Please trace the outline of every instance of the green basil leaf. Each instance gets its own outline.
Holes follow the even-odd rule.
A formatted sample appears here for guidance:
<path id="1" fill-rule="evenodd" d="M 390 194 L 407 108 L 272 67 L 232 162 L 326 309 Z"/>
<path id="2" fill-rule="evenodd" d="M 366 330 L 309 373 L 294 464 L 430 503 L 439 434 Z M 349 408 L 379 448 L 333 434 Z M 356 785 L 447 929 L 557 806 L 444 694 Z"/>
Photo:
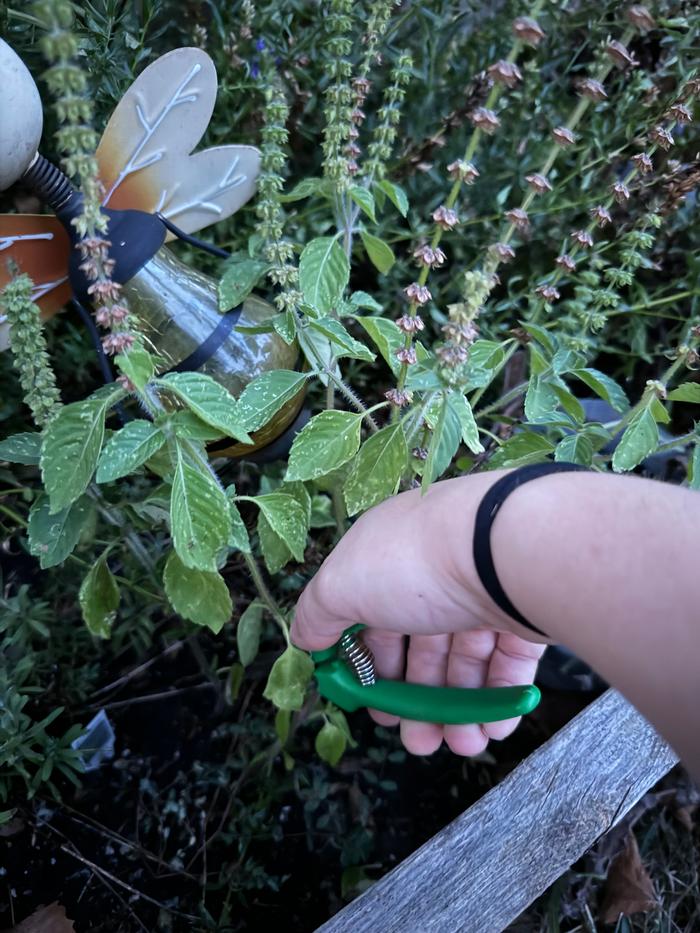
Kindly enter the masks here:
<path id="1" fill-rule="evenodd" d="M 344 495 L 349 514 L 354 515 L 371 507 L 394 493 L 408 461 L 408 450 L 402 424 L 399 422 L 393 425 L 389 425 L 367 439 L 359 450 L 343 488 Z"/>
<path id="2" fill-rule="evenodd" d="M 174 548 L 183 564 L 192 569 L 215 572 L 217 558 L 228 542 L 231 532 L 231 516 L 229 504 L 223 491 L 212 476 L 201 467 L 196 469 L 187 462 L 178 443 L 171 498 L 171 528 Z"/>
<path id="3" fill-rule="evenodd" d="M 700 405 L 700 383 L 684 383 L 679 386 L 668 393 L 668 400 L 695 403 Z M 0 443 L 0 460 L 2 456 L 1 450 L 2 446 Z"/>
<path id="4" fill-rule="evenodd" d="M 127 393 L 120 387 L 113 384 L 98 390 L 86 400 L 63 406 L 44 431 L 41 458 L 41 465 L 45 488 L 49 496 L 53 513 L 61 511 L 80 497 L 90 483 L 96 468 L 104 437 L 106 412 Z"/>
<path id="5" fill-rule="evenodd" d="M 327 313 L 333 310 L 341 298 L 349 280 L 350 269 L 348 260 L 342 248 L 335 238 L 327 237 L 319 237 L 310 241 L 302 252 L 299 263 L 299 284 L 306 302 L 322 313 Z"/>
<path id="6" fill-rule="evenodd" d="M 236 495 L 235 486 L 231 485 L 224 490 L 228 501 L 231 520 L 231 531 L 229 537 L 228 544 L 229 548 L 240 550 L 245 553 L 251 553 L 251 548 L 247 529 L 234 500 Z"/>
<path id="7" fill-rule="evenodd" d="M 203 373 L 183 372 L 181 373 L 171 373 L 158 379 L 156 383 L 172 392 L 195 414 L 203 421 L 224 434 L 246 444 L 251 444 L 252 440 L 238 420 L 236 400 L 226 389 L 211 377 Z"/>
<path id="8" fill-rule="evenodd" d="M 77 500 L 58 512 L 51 512 L 49 497 L 41 494 L 33 504 L 29 515 L 28 530 L 29 550 L 32 555 L 38 557 L 41 568 L 46 569 L 61 564 L 73 551 L 92 512 L 92 504 L 88 496 L 82 496 Z"/>
<path id="9" fill-rule="evenodd" d="M 93 565 L 83 580 L 79 592 L 79 602 L 83 618 L 88 629 L 93 635 L 102 638 L 109 638 L 120 601 L 120 594 L 118 585 L 107 564 L 107 551 Z"/>
<path id="10" fill-rule="evenodd" d="M 386 274 L 391 268 L 395 261 L 395 256 L 390 246 L 378 237 L 370 234 L 365 230 L 361 228 L 360 235 L 366 251 L 371 262 L 381 273 Z"/>
<path id="11" fill-rule="evenodd" d="M 593 447 L 591 441 L 587 436 L 580 434 L 572 434 L 563 438 L 557 445 L 555 449 L 554 456 L 555 461 L 560 462 L 567 462 L 580 464 L 586 466 L 590 466 L 593 459 Z"/>
<path id="12" fill-rule="evenodd" d="M 166 562 L 163 577 L 165 593 L 173 609 L 183 618 L 209 628 L 217 635 L 232 616 L 233 609 L 232 602 L 228 587 L 219 572 L 199 570 L 185 565 L 175 551 L 171 551 Z"/>
<path id="13" fill-rule="evenodd" d="M 303 704 L 306 689 L 313 675 L 314 665 L 310 655 L 293 646 L 289 645 L 282 655 L 276 660 L 271 669 L 263 695 L 281 710 L 300 710 Z"/>
<path id="14" fill-rule="evenodd" d="M 127 353 L 116 355 L 115 362 L 120 370 L 138 390 L 142 391 L 154 376 L 155 364 L 152 355 L 143 347 L 135 346 Z"/>
<path id="15" fill-rule="evenodd" d="M 260 509 L 262 514 L 276 535 L 280 537 L 298 562 L 303 562 L 308 528 L 308 522 L 306 510 L 294 496 L 284 493 L 275 492 L 264 495 L 256 496 L 250 498 Z"/>
<path id="16" fill-rule="evenodd" d="M 385 194 L 398 210 L 402 217 L 406 217 L 408 212 L 409 204 L 405 191 L 398 185 L 387 180 L 383 180 L 377 183 L 377 187 Z"/>
<path id="17" fill-rule="evenodd" d="M 240 662 L 245 667 L 249 666 L 255 659 L 258 654 L 263 621 L 264 605 L 258 601 L 254 601 L 248 606 L 239 619 L 236 629 L 236 638 Z"/>
<path id="18" fill-rule="evenodd" d="M 319 757 L 324 761 L 333 766 L 337 765 L 344 753 L 347 745 L 347 741 L 346 737 L 340 728 L 327 720 L 318 733 L 315 740 L 315 749 Z"/>
<path id="19" fill-rule="evenodd" d="M 269 263 L 251 258 L 246 256 L 245 258 L 234 258 L 228 261 L 218 285 L 218 307 L 222 313 L 238 307 L 248 296 L 259 281 L 270 269 Z"/>
<path id="20" fill-rule="evenodd" d="M 376 356 L 366 345 L 355 339 L 339 321 L 331 318 L 321 318 L 317 320 L 310 320 L 308 326 L 326 336 L 334 346 L 334 354 L 336 358 L 347 357 L 359 359 L 371 362 L 375 360 Z"/>
<path id="21" fill-rule="evenodd" d="M 122 428 L 111 436 L 105 445 L 98 461 L 96 479 L 97 483 L 107 483 L 132 473 L 142 465 L 162 447 L 166 439 L 159 427 L 143 419 L 136 419 L 129 422 Z"/>
<path id="22" fill-rule="evenodd" d="M 303 179 L 295 185 L 293 189 L 289 192 L 279 196 L 279 200 L 283 203 L 287 203 L 303 199 L 316 194 L 323 196 L 328 196 L 330 192 L 330 187 L 328 183 L 325 179 L 311 177 Z"/>
<path id="23" fill-rule="evenodd" d="M 458 420 L 461 429 L 462 439 L 468 448 L 474 453 L 480 453 L 484 451 L 484 448 L 480 441 L 478 429 L 472 410 L 471 406 L 463 394 L 458 392 L 451 392 L 448 397 L 448 404 Z"/>
<path id="24" fill-rule="evenodd" d="M 352 185 L 349 190 L 350 197 L 373 222 L 376 223 L 375 204 L 374 197 L 368 189 L 358 185 Z"/>
<path id="25" fill-rule="evenodd" d="M 398 374 L 401 365 L 396 358 L 396 351 L 404 346 L 405 339 L 403 334 L 394 322 L 385 318 L 377 317 L 358 316 L 356 320 L 360 324 L 377 347 L 382 356 L 394 375 Z"/>
<path id="26" fill-rule="evenodd" d="M 508 439 L 495 453 L 487 463 L 487 469 L 507 469 L 534 463 L 545 462 L 554 449 L 554 445 L 543 436 L 531 431 L 522 431 Z"/>
<path id="27" fill-rule="evenodd" d="M 607 402 L 618 412 L 626 412 L 629 407 L 629 402 L 623 389 L 610 377 L 594 368 L 589 367 L 573 370 L 572 374 L 585 383 L 590 389 Z"/>
<path id="28" fill-rule="evenodd" d="M 249 432 L 254 432 L 269 422 L 278 411 L 288 402 L 295 398 L 302 389 L 308 377 L 306 373 L 284 370 L 270 370 L 253 379 L 243 391 L 238 400 L 236 418 L 244 429 Z"/>
<path id="29" fill-rule="evenodd" d="M 284 340 L 287 345 L 291 345 L 297 337 L 298 328 L 297 327 L 297 317 L 294 311 L 288 310 L 275 315 L 272 319 L 272 325 L 275 332 Z"/>
<path id="30" fill-rule="evenodd" d="M 13 435 L 0 442 L 0 461 L 29 465 L 38 465 L 40 461 L 42 438 L 41 432 L 26 432 Z"/>
<path id="31" fill-rule="evenodd" d="M 556 411 L 560 402 L 552 386 L 544 377 L 537 375 L 533 375 L 530 379 L 525 399 L 525 416 L 528 422 L 535 424 L 551 422 L 557 419 Z"/>
<path id="32" fill-rule="evenodd" d="M 695 489 L 700 489 L 700 444 L 696 442 L 693 447 L 688 463 L 688 472 L 687 479 L 690 488 Z"/>
<path id="33" fill-rule="evenodd" d="M 354 309 L 359 308 L 365 308 L 381 314 L 382 307 L 377 300 L 366 292 L 361 290 L 353 292 L 350 296 L 349 303 Z"/>
<path id="34" fill-rule="evenodd" d="M 173 426 L 176 436 L 201 443 L 222 439 L 225 435 L 202 420 L 193 412 L 189 410 L 181 410 L 166 416 L 166 422 Z"/>
<path id="35" fill-rule="evenodd" d="M 312 418 L 295 438 L 290 451 L 286 476 L 286 481 L 315 479 L 334 470 L 351 459 L 360 447 L 362 415 L 355 413 L 331 410 L 322 412 Z"/>
<path id="36" fill-rule="evenodd" d="M 613 455 L 612 464 L 614 472 L 622 472 L 631 470 L 649 455 L 655 451 L 659 441 L 658 427 L 649 407 L 645 407 L 634 416 L 626 428 Z"/>

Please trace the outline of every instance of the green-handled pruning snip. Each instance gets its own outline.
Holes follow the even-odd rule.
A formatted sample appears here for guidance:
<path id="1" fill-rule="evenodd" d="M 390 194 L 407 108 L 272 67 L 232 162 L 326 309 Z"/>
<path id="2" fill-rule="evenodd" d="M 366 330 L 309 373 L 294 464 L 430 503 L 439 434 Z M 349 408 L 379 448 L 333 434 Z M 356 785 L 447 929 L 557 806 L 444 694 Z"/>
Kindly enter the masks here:
<path id="1" fill-rule="evenodd" d="M 315 676 L 320 694 L 344 710 L 351 712 L 363 707 L 368 707 L 408 719 L 445 724 L 460 724 L 492 722 L 520 716 L 531 712 L 540 701 L 540 691 L 533 685 L 474 689 L 430 686 L 375 678 L 373 657 L 369 648 L 356 635 L 365 626 L 355 625 L 345 631 L 338 642 L 329 648 L 311 653 L 315 664 Z"/>

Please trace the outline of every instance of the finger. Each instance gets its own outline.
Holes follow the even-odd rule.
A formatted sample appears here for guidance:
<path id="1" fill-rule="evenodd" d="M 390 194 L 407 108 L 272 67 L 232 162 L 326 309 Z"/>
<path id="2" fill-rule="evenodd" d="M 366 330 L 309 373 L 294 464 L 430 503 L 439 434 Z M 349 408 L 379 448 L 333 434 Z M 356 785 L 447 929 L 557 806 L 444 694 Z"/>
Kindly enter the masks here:
<path id="1" fill-rule="evenodd" d="M 361 633 L 361 638 L 374 654 L 374 665 L 377 678 L 392 680 L 403 680 L 405 665 L 405 637 L 401 634 L 378 629 L 368 628 Z M 400 722 L 399 717 L 376 710 L 369 709 L 370 716 L 378 724 L 384 726 L 395 726 Z"/>
<path id="2" fill-rule="evenodd" d="M 482 688 L 487 680 L 490 659 L 496 645 L 496 633 L 485 629 L 480 629 L 467 632 L 458 633 L 453 636 L 447 672 L 447 685 L 465 688 Z M 463 725 L 445 725 L 444 730 L 444 737 L 451 750 L 456 754 L 466 756 L 473 756 L 482 752 L 488 743 L 488 736 L 481 724 L 467 724 Z"/>
<path id="3" fill-rule="evenodd" d="M 537 666 L 546 646 L 532 643 L 509 633 L 500 633 L 497 637 L 496 647 L 490 659 L 487 681 L 488 686 L 499 687 L 529 684 L 534 682 Z M 489 738 L 500 740 L 505 738 L 512 733 L 520 722 L 520 717 L 485 724 L 484 729 Z"/>
<path id="4" fill-rule="evenodd" d="M 297 604 L 290 632 L 291 639 L 298 647 L 307 650 L 321 650 L 334 644 L 340 637 L 343 631 L 359 620 L 341 617 L 334 608 L 334 593 L 337 589 L 334 579 L 335 575 L 332 562 L 327 561 L 301 594 Z"/>
<path id="5" fill-rule="evenodd" d="M 448 634 L 442 635 L 415 635 L 411 637 L 407 653 L 406 678 L 407 682 L 443 686 L 446 681 L 448 660 L 452 636 Z M 401 739 L 407 750 L 415 755 L 430 755 L 440 747 L 443 737 L 443 728 L 441 724 L 401 719 Z"/>

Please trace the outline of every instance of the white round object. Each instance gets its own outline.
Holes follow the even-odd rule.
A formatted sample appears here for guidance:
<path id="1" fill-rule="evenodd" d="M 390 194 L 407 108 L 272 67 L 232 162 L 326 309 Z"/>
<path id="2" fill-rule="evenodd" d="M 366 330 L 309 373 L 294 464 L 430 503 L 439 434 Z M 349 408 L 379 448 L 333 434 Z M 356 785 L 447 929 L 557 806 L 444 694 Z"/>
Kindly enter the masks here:
<path id="1" fill-rule="evenodd" d="M 31 74 L 18 56 L 4 40 L 0 39 L 0 115 L 0 190 L 4 190 L 20 178 L 32 161 L 37 151 L 43 129 L 43 114 L 40 96 Z"/>

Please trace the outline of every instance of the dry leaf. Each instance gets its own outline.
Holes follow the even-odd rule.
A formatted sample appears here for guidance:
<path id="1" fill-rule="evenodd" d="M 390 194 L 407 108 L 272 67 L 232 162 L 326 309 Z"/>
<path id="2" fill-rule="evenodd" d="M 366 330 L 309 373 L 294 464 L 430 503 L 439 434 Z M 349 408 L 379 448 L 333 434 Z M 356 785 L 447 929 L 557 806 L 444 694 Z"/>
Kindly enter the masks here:
<path id="1" fill-rule="evenodd" d="M 697 805 L 691 804 L 689 805 L 680 807 L 676 809 L 674 814 L 683 827 L 689 832 L 693 832 L 694 826 L 694 814 L 697 809 Z"/>
<path id="2" fill-rule="evenodd" d="M 613 861 L 610 867 L 605 888 L 601 912 L 603 923 L 615 923 L 621 914 L 628 915 L 652 909 L 657 906 L 653 883 L 642 863 L 637 843 L 634 835 L 630 833 L 625 848 Z"/>
<path id="3" fill-rule="evenodd" d="M 45 907 L 41 907 L 31 915 L 10 930 L 3 933 L 75 933 L 75 929 L 72 921 L 66 917 L 65 907 L 55 902 Z"/>
<path id="4" fill-rule="evenodd" d="M 16 816 L 0 826 L 0 838 L 6 838 L 17 834 L 23 831 L 25 827 L 25 823 L 21 816 Z"/>

